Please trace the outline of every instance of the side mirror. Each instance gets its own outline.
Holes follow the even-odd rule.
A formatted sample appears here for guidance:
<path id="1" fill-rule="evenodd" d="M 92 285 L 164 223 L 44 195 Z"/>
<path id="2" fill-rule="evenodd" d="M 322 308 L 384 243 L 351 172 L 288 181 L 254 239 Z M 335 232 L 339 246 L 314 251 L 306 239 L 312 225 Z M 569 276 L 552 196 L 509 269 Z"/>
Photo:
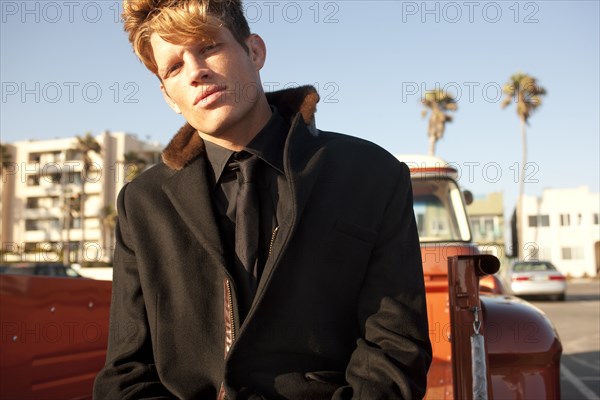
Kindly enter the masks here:
<path id="1" fill-rule="evenodd" d="M 463 193 L 464 200 L 466 204 L 467 205 L 473 204 L 472 203 L 474 199 L 472 192 L 471 192 L 468 190 L 464 190 Z"/>

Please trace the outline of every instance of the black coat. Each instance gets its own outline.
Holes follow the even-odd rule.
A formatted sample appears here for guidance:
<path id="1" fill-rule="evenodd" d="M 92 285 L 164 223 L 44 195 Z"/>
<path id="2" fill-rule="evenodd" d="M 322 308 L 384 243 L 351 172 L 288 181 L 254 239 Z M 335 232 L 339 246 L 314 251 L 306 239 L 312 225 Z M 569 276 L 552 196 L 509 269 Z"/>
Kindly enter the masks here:
<path id="1" fill-rule="evenodd" d="M 409 169 L 376 145 L 350 136 L 307 129 L 299 114 L 293 119 L 284 152 L 285 179 L 279 187 L 278 219 L 280 227 L 257 290 L 253 305 L 241 328 L 234 316 L 235 340 L 227 356 L 224 351 L 227 296 L 223 283 L 230 279 L 211 202 L 202 143 L 190 127 L 182 129 L 164 153 L 168 165 L 160 163 L 123 188 L 118 201 L 119 217 L 115 257 L 109 345 L 106 365 L 95 381 L 95 399 L 155 398 L 216 399 L 222 384 L 229 398 L 304 399 L 376 399 L 421 398 L 425 391 L 427 370 L 431 361 L 421 260 L 412 202 Z M 231 296 L 235 306 L 235 287 Z"/>

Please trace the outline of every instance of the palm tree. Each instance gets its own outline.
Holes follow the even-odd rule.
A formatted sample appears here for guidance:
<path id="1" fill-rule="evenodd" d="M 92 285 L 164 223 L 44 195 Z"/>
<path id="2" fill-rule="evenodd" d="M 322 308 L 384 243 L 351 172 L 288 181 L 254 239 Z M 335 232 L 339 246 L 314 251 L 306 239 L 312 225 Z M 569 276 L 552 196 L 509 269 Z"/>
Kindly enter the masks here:
<path id="1" fill-rule="evenodd" d="M 426 91 L 421 101 L 424 107 L 422 113 L 422 117 L 425 118 L 430 110 L 431 112 L 429 122 L 428 131 L 429 145 L 428 154 L 431 156 L 435 155 L 435 148 L 437 141 L 441 139 L 445 131 L 445 126 L 447 122 L 452 122 L 453 117 L 447 114 L 448 111 L 455 111 L 459 108 L 453 95 L 441 89 L 435 89 L 433 90 Z"/>
<path id="2" fill-rule="evenodd" d="M 516 220 L 517 228 L 518 242 L 517 257 L 522 258 L 522 229 L 521 225 L 522 211 L 522 199 L 524 192 L 524 177 L 527 158 L 527 151 L 526 128 L 531 113 L 539 107 L 542 103 L 542 96 L 546 95 L 546 89 L 538 85 L 536 78 L 520 72 L 511 76 L 503 88 L 503 92 L 505 96 L 501 104 L 501 108 L 505 108 L 515 101 L 516 105 L 516 110 L 521 126 L 522 154 L 522 159 L 519 182 L 519 195 L 517 203 L 517 216 Z"/>
<path id="3" fill-rule="evenodd" d="M 92 169 L 94 164 L 91 158 L 91 153 L 101 154 L 101 146 L 92 135 L 90 132 L 86 132 L 84 136 L 76 136 L 76 149 L 82 154 L 83 167 L 81 173 L 81 179 L 80 208 L 81 230 L 80 251 L 81 257 L 80 261 L 83 261 L 83 249 L 85 242 L 85 204 L 86 198 L 85 185 L 89 173 Z"/>
<path id="4" fill-rule="evenodd" d="M 140 157 L 138 153 L 134 151 L 130 151 L 124 154 L 125 169 L 126 173 L 125 177 L 125 181 L 129 182 L 136 178 L 143 171 L 147 164 L 147 162 L 144 158 Z"/>
<path id="5" fill-rule="evenodd" d="M 112 258 L 113 254 L 112 247 L 114 240 L 114 231 L 116 226 L 117 218 L 117 213 L 114 207 L 110 205 L 107 205 L 102 208 L 100 213 L 101 219 L 101 223 L 103 230 L 103 238 L 104 244 L 103 248 L 108 252 L 109 257 L 109 261 L 112 265 Z"/>

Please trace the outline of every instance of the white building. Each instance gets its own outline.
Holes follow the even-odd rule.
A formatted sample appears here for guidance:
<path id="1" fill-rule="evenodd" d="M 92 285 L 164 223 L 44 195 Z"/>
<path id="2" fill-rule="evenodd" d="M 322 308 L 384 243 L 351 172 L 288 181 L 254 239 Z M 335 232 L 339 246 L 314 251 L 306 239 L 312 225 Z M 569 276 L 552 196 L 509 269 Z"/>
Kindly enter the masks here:
<path id="1" fill-rule="evenodd" d="M 3 171 L 2 214 L 2 239 L 3 260 L 58 261 L 60 256 L 81 262 L 110 260 L 113 245 L 112 228 L 107 221 L 107 214 L 114 214 L 116 195 L 130 177 L 132 165 L 125 162 L 125 153 L 133 152 L 148 165 L 158 162 L 162 148 L 157 144 L 142 142 L 133 135 L 121 132 L 115 133 L 105 132 L 95 137 L 101 148 L 100 154 L 90 153 L 93 165 L 88 174 L 84 173 L 82 154 L 77 149 L 76 137 L 38 141 L 21 141 L 10 144 L 12 163 Z M 80 198 L 84 199 L 84 219 L 80 213 L 82 207 L 79 203 Z M 86 191 L 82 197 L 82 187 Z"/>
<path id="2" fill-rule="evenodd" d="M 523 216 L 521 222 L 523 229 L 523 245 L 525 259 L 539 259 L 550 260 L 563 273 L 574 277 L 589 276 L 597 276 L 600 270 L 600 226 L 599 222 L 600 204 L 600 193 L 590 193 L 588 186 L 583 186 L 578 188 L 560 189 L 545 189 L 541 198 L 530 196 L 524 196 L 523 203 Z"/>
<path id="3" fill-rule="evenodd" d="M 506 258 L 504 232 L 504 217 L 503 192 L 494 192 L 483 196 L 474 197 L 472 204 L 467 205 L 467 211 L 471 225 L 471 229 L 473 240 L 478 246 L 479 250 L 485 254 L 493 254 L 501 260 L 502 265 L 506 264 Z"/>

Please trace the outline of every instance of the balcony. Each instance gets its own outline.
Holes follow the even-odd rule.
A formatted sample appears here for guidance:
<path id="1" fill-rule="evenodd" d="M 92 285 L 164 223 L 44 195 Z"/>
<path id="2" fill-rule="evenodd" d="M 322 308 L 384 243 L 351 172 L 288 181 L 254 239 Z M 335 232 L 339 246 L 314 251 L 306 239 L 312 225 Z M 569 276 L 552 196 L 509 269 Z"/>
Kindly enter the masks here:
<path id="1" fill-rule="evenodd" d="M 23 213 L 23 218 L 33 220 L 46 219 L 50 219 L 54 218 L 58 219 L 62 218 L 62 212 L 60 207 L 51 207 L 49 208 L 35 208 L 25 209 Z"/>
<path id="2" fill-rule="evenodd" d="M 44 242 L 58 242 L 62 240 L 61 235 L 59 229 L 52 229 L 50 230 L 32 230 L 24 232 L 24 242 L 37 242 L 35 243 Z"/>

